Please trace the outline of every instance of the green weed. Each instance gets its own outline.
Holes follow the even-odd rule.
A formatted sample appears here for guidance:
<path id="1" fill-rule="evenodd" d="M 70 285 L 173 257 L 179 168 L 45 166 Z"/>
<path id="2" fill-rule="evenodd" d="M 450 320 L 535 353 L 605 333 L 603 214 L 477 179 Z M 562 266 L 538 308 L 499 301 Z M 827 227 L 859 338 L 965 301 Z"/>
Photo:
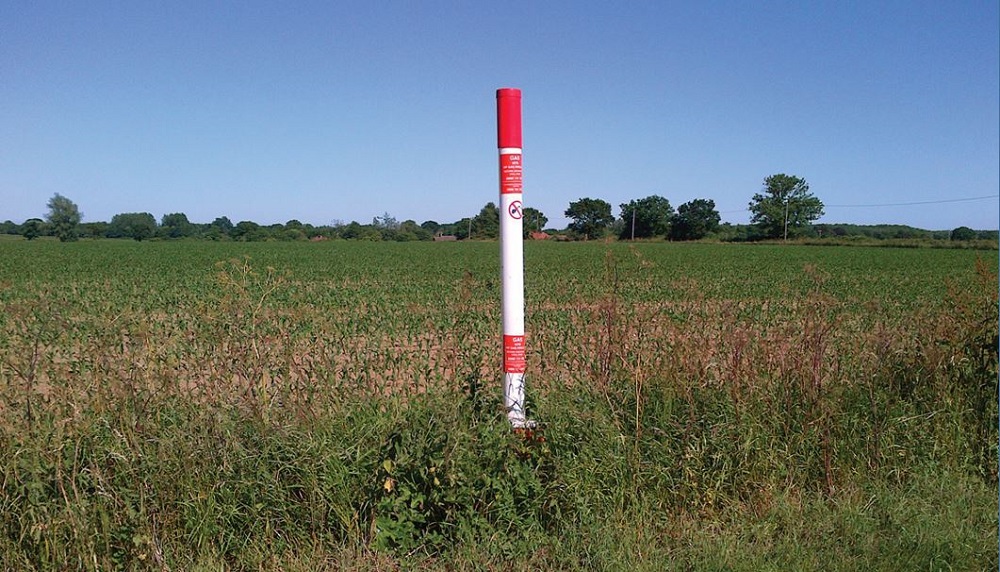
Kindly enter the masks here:
<path id="1" fill-rule="evenodd" d="M 495 244 L 31 243 L 11 240 L 0 248 L 0 569 L 164 570 L 529 569 L 597 570 L 925 569 L 996 567 L 997 279 L 995 258 L 978 262 L 976 251 L 711 245 L 528 244 L 529 413 L 544 425 L 530 440 L 511 432 L 500 405 L 498 375 L 499 286 Z"/>

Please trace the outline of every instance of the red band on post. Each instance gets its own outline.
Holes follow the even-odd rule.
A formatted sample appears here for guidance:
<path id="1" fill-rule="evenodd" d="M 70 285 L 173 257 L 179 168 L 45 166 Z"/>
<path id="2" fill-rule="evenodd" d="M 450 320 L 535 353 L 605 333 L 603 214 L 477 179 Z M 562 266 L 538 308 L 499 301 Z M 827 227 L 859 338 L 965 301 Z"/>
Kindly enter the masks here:
<path id="1" fill-rule="evenodd" d="M 516 88 L 502 88 L 497 90 L 497 115 L 498 137 L 498 148 L 522 148 L 521 94 L 521 90 Z"/>

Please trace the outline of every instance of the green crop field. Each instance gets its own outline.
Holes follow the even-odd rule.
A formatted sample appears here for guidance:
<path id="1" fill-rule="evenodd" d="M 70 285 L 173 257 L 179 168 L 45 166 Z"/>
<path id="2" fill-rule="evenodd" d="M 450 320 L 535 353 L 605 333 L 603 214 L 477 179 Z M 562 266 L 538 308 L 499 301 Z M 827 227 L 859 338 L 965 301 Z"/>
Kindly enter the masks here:
<path id="1" fill-rule="evenodd" d="M 644 570 L 972 570 L 997 568 L 997 256 L 995 251 L 721 244 L 527 243 L 525 257 L 529 414 L 545 427 L 529 438 L 511 433 L 501 409 L 499 249 L 497 243 L 278 243 L 0 241 L 0 569 L 167 570 L 487 569 Z"/>

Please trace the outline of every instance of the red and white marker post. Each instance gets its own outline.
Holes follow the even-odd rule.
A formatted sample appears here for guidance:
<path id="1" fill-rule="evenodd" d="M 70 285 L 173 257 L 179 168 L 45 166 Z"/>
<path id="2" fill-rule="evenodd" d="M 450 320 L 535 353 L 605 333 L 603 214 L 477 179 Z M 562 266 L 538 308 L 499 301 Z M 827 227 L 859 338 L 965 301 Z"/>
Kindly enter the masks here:
<path id="1" fill-rule="evenodd" d="M 500 226 L 502 302 L 504 396 L 505 407 L 509 421 L 516 430 L 533 427 L 534 423 L 526 419 L 525 411 L 524 379 L 526 368 L 526 355 L 524 317 L 523 239 L 522 164 L 521 90 L 513 88 L 502 88 L 497 90 L 497 119 L 499 158 Z"/>

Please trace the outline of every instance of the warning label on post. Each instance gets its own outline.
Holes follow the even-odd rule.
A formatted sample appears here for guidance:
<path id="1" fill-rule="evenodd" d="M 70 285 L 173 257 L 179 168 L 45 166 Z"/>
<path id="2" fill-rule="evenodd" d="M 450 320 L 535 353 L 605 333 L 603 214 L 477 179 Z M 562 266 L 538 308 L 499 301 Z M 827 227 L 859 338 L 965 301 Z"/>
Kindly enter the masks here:
<path id="1" fill-rule="evenodd" d="M 525 373 L 526 369 L 526 361 L 525 338 L 523 335 L 504 335 L 503 370 L 506 373 Z"/>
<path id="2" fill-rule="evenodd" d="M 523 202 L 514 200 L 509 206 L 508 211 L 510 217 L 516 220 L 520 220 L 523 216 L 522 203 Z"/>
<path id="3" fill-rule="evenodd" d="M 521 154 L 500 154 L 500 194 L 522 193 L 522 158 Z"/>

